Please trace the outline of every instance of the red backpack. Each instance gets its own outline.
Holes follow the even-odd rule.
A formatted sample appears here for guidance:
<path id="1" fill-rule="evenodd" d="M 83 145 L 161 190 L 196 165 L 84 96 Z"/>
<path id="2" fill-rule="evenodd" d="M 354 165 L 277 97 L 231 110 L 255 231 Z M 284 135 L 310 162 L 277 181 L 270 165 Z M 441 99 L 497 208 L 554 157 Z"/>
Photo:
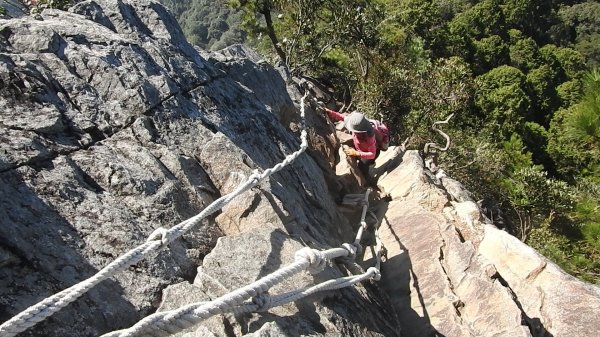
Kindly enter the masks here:
<path id="1" fill-rule="evenodd" d="M 376 120 L 369 120 L 374 129 L 375 133 L 376 143 L 377 148 L 383 151 L 388 150 L 390 140 L 388 127 L 380 121 Z"/>

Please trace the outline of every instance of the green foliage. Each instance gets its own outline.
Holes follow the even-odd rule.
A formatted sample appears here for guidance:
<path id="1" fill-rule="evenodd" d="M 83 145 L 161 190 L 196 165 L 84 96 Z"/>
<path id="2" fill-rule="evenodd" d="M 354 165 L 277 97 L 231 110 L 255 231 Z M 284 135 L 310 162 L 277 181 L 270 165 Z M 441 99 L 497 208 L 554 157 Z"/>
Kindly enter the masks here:
<path id="1" fill-rule="evenodd" d="M 519 69 L 504 65 L 476 78 L 477 87 L 475 95 L 475 103 L 485 115 L 485 121 L 493 125 L 492 129 L 492 133 L 501 139 L 506 139 L 519 128 L 524 121 L 524 117 L 527 113 L 531 103 L 530 99 L 525 90 L 525 85 L 526 77 Z"/>
<path id="2" fill-rule="evenodd" d="M 435 121 L 444 119 L 454 112 L 456 119 L 465 124 L 473 122 L 467 112 L 471 103 L 473 82 L 469 75 L 468 65 L 459 58 L 453 57 L 448 59 L 440 59 L 422 69 L 415 77 L 411 77 L 409 82 L 410 94 L 407 98 L 412 113 L 402 120 L 403 129 L 412 131 L 409 135 L 413 137 L 414 145 L 423 145 L 429 136 L 429 126 Z"/>
<path id="3" fill-rule="evenodd" d="M 597 184 L 600 176 L 600 150 L 598 110 L 590 102 L 591 83 L 582 84 L 586 68 L 584 61 L 592 59 L 599 48 L 593 45 L 597 38 L 595 4 L 577 5 L 558 1 L 528 0 L 433 0 L 333 0 L 237 0 L 238 23 L 242 23 L 251 41 L 269 58 L 286 62 L 294 74 L 310 75 L 335 88 L 339 100 L 345 109 L 360 109 L 371 116 L 382 119 L 391 127 L 395 142 L 411 137 L 409 146 L 419 148 L 431 138 L 429 127 L 433 121 L 445 119 L 451 112 L 456 115 L 444 129 L 452 137 L 453 145 L 448 152 L 441 154 L 440 165 L 480 196 L 496 200 L 507 214 L 511 232 L 525 239 L 574 274 L 588 279 L 598 271 L 598 210 L 590 206 L 599 199 L 589 192 L 583 193 L 579 183 Z M 241 37 L 232 31 L 235 26 L 219 14 L 192 15 L 192 9 L 185 9 L 186 34 L 200 36 L 217 48 Z M 591 13 L 577 13 L 573 8 L 587 8 Z M 210 20 L 192 19 L 201 16 Z"/>
<path id="4" fill-rule="evenodd" d="M 542 58 L 539 52 L 537 45 L 533 39 L 528 37 L 519 39 L 510 45 L 509 48 L 510 65 L 514 66 L 524 72 L 526 72 L 530 70 L 539 67 L 542 61 Z"/>
<path id="5" fill-rule="evenodd" d="M 408 36 L 405 29 L 402 24 L 396 21 L 390 20 L 383 20 L 377 27 L 378 33 L 380 37 L 380 42 L 381 46 L 385 49 L 389 49 L 393 50 L 399 45 L 403 45 L 406 43 Z"/>
<path id="6" fill-rule="evenodd" d="M 547 223 L 532 230 L 526 243 L 539 251 L 540 253 L 554 261 L 566 271 L 587 281 L 596 283 L 600 283 L 598 276 L 598 272 L 600 269 L 600 263 L 598 263 L 600 255 L 600 251 L 586 244 L 585 242 L 573 240 L 566 235 L 562 234 L 551 228 Z"/>
<path id="7" fill-rule="evenodd" d="M 553 7 L 554 1 L 542 0 L 506 0 L 501 6 L 507 26 L 521 30 L 529 36 L 537 40 L 543 40 L 546 33 L 554 19 L 554 9 Z M 535 16 L 536 20 L 532 20 Z"/>
<path id="8" fill-rule="evenodd" d="M 553 165 L 554 164 L 551 158 L 547 152 L 548 133 L 545 127 L 535 122 L 525 122 L 519 133 L 520 134 L 527 149 L 532 152 L 532 159 L 535 164 L 541 164 L 545 170 L 554 172 L 555 169 Z"/>
<path id="9" fill-rule="evenodd" d="M 588 66 L 593 67 L 600 66 L 600 3 L 593 1 L 588 1 L 577 3 L 571 6 L 564 6 L 557 12 L 561 20 L 555 29 L 558 31 L 557 35 L 561 36 L 561 41 L 574 44 L 573 48 L 579 52 L 585 59 Z"/>
<path id="10" fill-rule="evenodd" d="M 576 51 L 570 48 L 556 48 L 554 51 L 554 55 L 569 78 L 575 79 L 579 78 L 584 74 L 586 69 L 584 61 L 582 55 Z"/>
<path id="11" fill-rule="evenodd" d="M 406 31 L 419 37 L 425 41 L 425 49 L 438 51 L 442 50 L 445 43 L 445 38 L 447 35 L 447 29 L 442 19 L 440 9 L 437 2 L 428 0 L 410 0 L 403 1 L 398 4 L 393 5 L 393 9 L 388 12 L 389 16 L 389 20 L 395 22 Z"/>
<path id="12" fill-rule="evenodd" d="M 243 43 L 247 41 L 247 35 L 241 26 L 242 16 L 243 12 L 232 9 L 225 3 L 221 1 L 216 1 L 207 6 L 206 0 L 193 0 L 189 1 L 175 0 L 160 0 L 163 4 L 167 6 L 176 17 L 186 37 L 191 44 L 196 45 L 203 49 L 212 50 L 217 50 L 238 43 Z"/>
<path id="13" fill-rule="evenodd" d="M 534 14 L 536 5 L 535 1 L 529 0 L 506 0 L 502 6 L 503 13 L 507 24 L 513 27 L 524 27 Z"/>
<path id="14" fill-rule="evenodd" d="M 572 80 L 563 83 L 556 87 L 557 96 L 560 100 L 562 102 L 561 107 L 567 107 L 573 105 L 577 103 L 581 97 L 582 91 L 583 90 L 581 80 Z"/>
<path id="15" fill-rule="evenodd" d="M 448 39 L 450 42 L 447 49 L 454 55 L 460 56 L 469 61 L 472 60 L 475 49 L 472 42 L 478 40 L 494 35 L 501 35 L 504 31 L 505 24 L 499 4 L 498 0 L 484 0 L 469 8 L 463 12 L 457 14 L 448 24 Z"/>
<path id="16" fill-rule="evenodd" d="M 582 195 L 581 199 L 577 206 L 575 214 L 576 220 L 582 224 L 581 232 L 585 241 L 596 249 L 600 251 L 600 205 L 599 207 L 600 197 L 587 193 Z"/>
<path id="17" fill-rule="evenodd" d="M 535 222 L 540 223 L 546 220 L 551 219 L 557 214 L 564 215 L 571 211 L 574 205 L 574 198 L 573 194 L 568 186 L 564 181 L 548 178 L 547 172 L 541 170 L 540 167 L 531 166 L 518 169 L 507 179 L 504 182 L 509 193 L 509 198 L 512 204 L 520 209 L 525 211 L 531 216 L 536 218 Z"/>
<path id="18" fill-rule="evenodd" d="M 548 151 L 558 166 L 559 172 L 566 176 L 583 177 L 600 177 L 600 103 L 600 73 L 596 70 L 585 76 L 584 85 L 584 96 L 579 103 L 557 113 L 551 122 Z"/>
<path id="19" fill-rule="evenodd" d="M 528 119 L 537 121 L 545 125 L 549 125 L 549 119 L 560 104 L 556 89 L 556 85 L 559 74 L 556 68 L 553 68 L 547 64 L 544 64 L 539 67 L 527 72 L 526 79 L 527 84 L 530 89 L 530 95 L 534 109 L 531 110 L 537 112 L 534 116 L 533 113 Z"/>
<path id="20" fill-rule="evenodd" d="M 482 38 L 482 39 L 473 41 L 475 52 L 475 64 L 479 66 L 476 73 L 480 74 L 486 71 L 507 63 L 509 59 L 509 48 L 499 35 L 493 35 L 491 36 Z"/>
<path id="21" fill-rule="evenodd" d="M 32 13 L 40 12 L 44 9 L 48 8 L 52 8 L 56 9 L 65 10 L 73 4 L 73 0 L 38 0 L 37 2 L 32 9 Z"/>

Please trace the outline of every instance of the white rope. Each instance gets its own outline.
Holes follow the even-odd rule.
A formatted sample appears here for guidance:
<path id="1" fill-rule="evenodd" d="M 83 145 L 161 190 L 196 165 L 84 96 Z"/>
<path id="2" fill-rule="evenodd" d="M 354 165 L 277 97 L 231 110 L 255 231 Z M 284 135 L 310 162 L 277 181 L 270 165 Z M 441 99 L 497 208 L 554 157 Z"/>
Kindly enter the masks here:
<path id="1" fill-rule="evenodd" d="M 161 246 L 160 242 L 154 241 L 149 241 L 131 250 L 108 265 L 91 277 L 44 300 L 30 307 L 16 316 L 5 322 L 0 327 L 0 336 L 5 337 L 11 337 L 33 326 L 61 309 L 78 298 L 90 289 L 100 282 L 136 263 L 143 259 L 149 252 L 154 250 Z"/>
<path id="2" fill-rule="evenodd" d="M 220 297 L 208 303 L 197 306 L 187 306 L 173 311 L 166 315 L 159 313 L 148 316 L 129 328 L 103 335 L 102 337 L 129 337 L 145 335 L 152 335 L 150 331 L 158 331 L 161 337 L 160 331 L 170 333 L 179 326 L 176 322 L 183 321 L 194 324 L 215 315 L 224 313 L 254 296 L 264 293 L 274 285 L 299 272 L 308 269 L 314 271 L 321 269 L 325 266 L 327 260 L 348 255 L 348 251 L 343 248 L 334 248 L 322 252 L 305 247 L 296 252 L 295 262 L 272 273 L 252 283 Z"/>
<path id="3" fill-rule="evenodd" d="M 297 290 L 283 294 L 271 297 L 266 293 L 255 296 L 250 303 L 246 302 L 237 306 L 225 307 L 217 314 L 232 313 L 237 315 L 240 314 L 263 311 L 295 301 L 318 292 L 335 290 L 354 285 L 354 284 L 371 279 L 378 279 L 380 274 L 379 270 L 374 267 L 370 267 L 367 271 L 362 274 L 349 276 L 323 282 L 314 286 Z M 127 329 L 116 331 L 106 334 L 100 337 L 114 337 L 146 335 L 151 336 L 169 336 L 184 330 L 208 318 L 197 317 L 195 313 L 198 308 L 207 304 L 207 302 L 198 302 L 178 309 L 152 314 L 155 326 L 147 326 L 146 329 L 135 334 L 131 334 Z M 180 312 L 187 312 L 181 316 Z M 209 315 L 210 318 L 217 313 Z M 172 317 L 179 317 L 173 320 Z"/>
<path id="4" fill-rule="evenodd" d="M 305 247 L 295 253 L 295 262 L 268 275 L 246 286 L 233 291 L 210 302 L 204 302 L 192 304 L 170 311 L 156 313 L 141 320 L 130 328 L 111 332 L 100 337 L 168 336 L 177 333 L 215 315 L 231 312 L 238 314 L 265 310 L 292 302 L 320 291 L 339 289 L 369 279 L 380 280 L 380 259 L 382 246 L 377 229 L 375 229 L 376 245 L 376 264 L 365 271 L 354 261 L 357 251 L 357 246 L 356 242 L 352 244 L 345 243 L 339 248 L 334 248 L 321 252 L 317 250 Z M 327 261 L 334 258 L 341 258 L 351 271 L 359 271 L 361 274 L 326 281 L 314 286 L 293 291 L 273 297 L 268 295 L 268 291 L 272 286 L 301 271 L 307 269 L 313 274 L 322 271 L 326 265 Z M 371 189 L 367 189 L 365 196 L 359 232 L 366 227 L 365 220 L 368 207 L 368 199 Z M 252 297 L 252 302 L 243 302 Z M 357 239 L 359 242 L 361 237 L 357 234 Z"/>
<path id="5" fill-rule="evenodd" d="M 215 315 L 230 312 L 236 314 L 257 311 L 262 311 L 291 302 L 321 291 L 339 289 L 369 279 L 380 280 L 380 270 L 381 243 L 377 230 L 375 231 L 377 250 L 375 267 L 368 268 L 366 272 L 354 261 L 366 224 L 365 219 L 368 206 L 368 199 L 371 189 L 366 190 L 359 230 L 354 243 L 331 249 L 322 252 L 305 247 L 296 253 L 295 262 L 268 275 L 248 285 L 220 297 L 213 301 L 193 304 L 171 311 L 156 313 L 143 319 L 130 328 L 106 334 L 102 337 L 168 336 L 183 330 L 205 319 Z M 129 251 L 88 279 L 46 299 L 27 309 L 0 326 L 0 336 L 11 337 L 36 324 L 75 300 L 98 283 L 110 277 L 141 260 L 150 252 L 165 246 L 188 231 L 202 220 L 227 204 L 237 196 L 253 187 L 266 178 L 282 169 L 296 159 L 308 146 L 305 127 L 304 108 L 305 95 L 301 100 L 302 140 L 300 149 L 288 156 L 280 163 L 260 174 L 255 172 L 234 191 L 216 200 L 197 215 L 178 224 L 169 229 L 159 228 L 150 235 L 147 242 Z M 345 263 L 362 274 L 330 280 L 311 287 L 297 290 L 271 298 L 267 292 L 272 286 L 301 271 L 307 269 L 312 273 L 317 273 L 323 270 L 328 260 L 345 257 Z M 243 302 L 252 298 L 252 303 Z"/>
<path id="6" fill-rule="evenodd" d="M 91 277 L 31 306 L 9 320 L 0 325 L 0 337 L 11 337 L 33 326 L 61 309 L 78 298 L 100 282 L 115 275 L 130 266 L 145 258 L 148 253 L 165 246 L 185 233 L 205 218 L 223 207 L 237 196 L 253 187 L 266 178 L 282 169 L 288 165 L 307 149 L 308 145 L 305 127 L 305 106 L 304 102 L 308 94 L 308 90 L 301 100 L 301 121 L 302 125 L 300 149 L 289 155 L 280 163 L 266 170 L 262 174 L 254 173 L 234 191 L 214 201 L 197 215 L 176 225 L 169 229 L 159 228 L 150 235 L 147 242 L 129 251 Z"/>
<path id="7" fill-rule="evenodd" d="M 369 205 L 368 201 L 369 195 L 371 192 L 371 188 L 368 188 L 365 193 L 365 195 L 363 203 L 363 207 L 360 222 L 360 226 L 357 233 L 354 243 L 358 248 L 360 251 L 360 243 L 362 236 L 363 232 L 366 228 L 366 224 L 365 220 L 367 211 Z"/>

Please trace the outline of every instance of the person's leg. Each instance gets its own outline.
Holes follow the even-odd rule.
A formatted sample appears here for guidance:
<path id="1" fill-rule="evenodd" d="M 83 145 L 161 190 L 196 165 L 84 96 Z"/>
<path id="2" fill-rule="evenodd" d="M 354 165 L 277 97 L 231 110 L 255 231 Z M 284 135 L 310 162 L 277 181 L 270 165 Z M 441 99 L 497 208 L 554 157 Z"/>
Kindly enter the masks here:
<path id="1" fill-rule="evenodd" d="M 361 189 L 366 187 L 367 183 L 366 178 L 366 176 L 363 171 L 361 160 L 358 160 L 352 157 L 348 157 L 348 161 L 350 170 L 352 174 L 357 180 L 358 184 Z"/>
<path id="2" fill-rule="evenodd" d="M 368 177 L 369 170 L 369 166 L 370 160 L 367 160 L 361 159 L 359 160 L 358 161 L 358 168 L 365 178 Z"/>
<path id="3" fill-rule="evenodd" d="M 376 187 L 375 186 L 375 182 L 371 173 L 373 168 L 375 164 L 375 160 L 373 159 L 369 159 L 371 160 L 360 160 L 358 166 L 359 164 L 359 169 L 363 175 L 368 186 Z"/>

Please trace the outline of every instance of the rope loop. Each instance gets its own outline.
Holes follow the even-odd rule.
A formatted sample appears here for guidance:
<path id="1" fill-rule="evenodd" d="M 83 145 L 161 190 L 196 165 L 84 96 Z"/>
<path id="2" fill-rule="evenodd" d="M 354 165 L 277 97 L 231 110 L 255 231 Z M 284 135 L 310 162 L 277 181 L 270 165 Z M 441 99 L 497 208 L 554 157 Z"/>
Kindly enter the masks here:
<path id="1" fill-rule="evenodd" d="M 262 177 L 261 178 L 261 174 L 258 169 L 254 169 L 252 174 L 248 177 L 248 181 L 251 181 L 253 185 L 254 184 L 258 184 L 260 181 Z"/>
<path id="2" fill-rule="evenodd" d="M 296 252 L 295 256 L 295 260 L 298 261 L 301 259 L 308 261 L 309 263 L 308 271 L 312 274 L 316 274 L 324 270 L 327 263 L 325 256 L 319 251 L 308 247 L 304 247 Z"/>
<path id="3" fill-rule="evenodd" d="M 271 297 L 267 292 L 264 292 L 252 297 L 252 303 L 256 305 L 258 307 L 254 310 L 257 311 L 264 311 L 268 310 L 271 306 L 272 302 L 272 298 Z"/>
<path id="4" fill-rule="evenodd" d="M 349 252 L 348 256 L 343 259 L 347 259 L 351 261 L 354 261 L 357 255 L 357 253 L 359 249 L 355 244 L 345 243 L 343 243 L 342 246 L 344 248 Z"/>
<path id="5" fill-rule="evenodd" d="M 160 240 L 162 245 L 166 245 L 170 242 L 168 239 L 169 234 L 169 230 L 163 227 L 156 228 L 148 237 L 146 241 L 147 242 L 156 241 Z"/>
<path id="6" fill-rule="evenodd" d="M 373 273 L 372 279 L 376 281 L 379 281 L 381 278 L 381 273 L 379 269 L 375 267 L 370 267 L 367 269 L 367 273 Z"/>

